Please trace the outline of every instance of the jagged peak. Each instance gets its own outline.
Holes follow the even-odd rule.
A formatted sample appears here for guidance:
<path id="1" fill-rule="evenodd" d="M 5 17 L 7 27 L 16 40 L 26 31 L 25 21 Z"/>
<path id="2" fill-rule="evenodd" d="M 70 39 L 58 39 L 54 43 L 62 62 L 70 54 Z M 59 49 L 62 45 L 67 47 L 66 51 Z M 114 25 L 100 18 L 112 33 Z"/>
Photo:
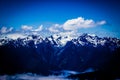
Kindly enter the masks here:
<path id="1" fill-rule="evenodd" d="M 25 46 L 28 42 L 28 41 L 32 40 L 33 41 L 35 45 L 40 43 L 44 41 L 46 42 L 50 42 L 49 43 L 58 47 L 61 46 L 65 46 L 68 41 L 72 41 L 74 44 L 78 45 L 82 45 L 82 46 L 91 44 L 92 45 L 95 47 L 98 45 L 102 45 L 102 47 L 105 43 L 109 43 L 113 44 L 111 43 L 118 45 L 116 46 L 120 46 L 120 40 L 116 38 L 105 37 L 101 38 L 93 34 L 88 34 L 86 33 L 82 34 L 77 38 L 69 36 L 64 35 L 64 36 L 59 35 L 55 34 L 48 37 L 44 38 L 40 35 L 32 35 L 34 34 L 30 35 L 18 34 L 10 34 L 4 37 L 5 38 L 0 38 L 0 45 L 7 44 L 9 41 L 14 40 L 14 42 L 17 41 L 17 43 L 20 39 L 22 42 L 21 44 L 25 43 L 24 44 Z"/>

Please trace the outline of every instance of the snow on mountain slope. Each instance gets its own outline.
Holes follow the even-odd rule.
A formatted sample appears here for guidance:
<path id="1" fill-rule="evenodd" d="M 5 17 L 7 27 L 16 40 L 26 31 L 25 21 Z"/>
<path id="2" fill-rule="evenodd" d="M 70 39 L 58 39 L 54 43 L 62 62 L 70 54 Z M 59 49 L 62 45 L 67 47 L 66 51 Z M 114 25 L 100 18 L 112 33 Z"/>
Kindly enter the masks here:
<path id="1" fill-rule="evenodd" d="M 96 47 L 103 46 L 107 46 L 113 50 L 118 47 L 120 47 L 120 40 L 116 38 L 105 37 L 101 38 L 95 35 L 87 34 L 85 33 L 81 35 L 76 38 L 77 37 L 67 36 L 65 35 L 63 36 L 55 34 L 48 37 L 44 38 L 39 35 L 33 35 L 17 34 L 9 34 L 5 36 L 0 38 L 0 46 L 11 43 L 12 45 L 17 46 L 15 45 L 20 46 L 18 45 L 28 46 L 29 48 L 29 44 L 31 44 L 35 47 L 37 48 L 39 45 L 41 43 L 46 44 L 44 43 L 48 44 L 48 43 L 53 46 L 56 47 L 62 47 L 67 46 L 65 45 L 69 42 L 72 42 L 74 45 L 79 46 L 89 46 Z"/>
<path id="2" fill-rule="evenodd" d="M 51 44 L 56 45 L 59 47 L 60 46 L 65 46 L 65 45 L 68 41 L 72 41 L 74 44 L 79 45 L 77 44 L 84 45 L 91 44 L 95 47 L 98 45 L 103 45 L 107 42 L 111 41 L 115 44 L 117 44 L 118 47 L 120 45 L 116 43 L 120 43 L 119 42 L 119 39 L 113 38 L 100 38 L 97 36 L 93 34 L 86 34 L 86 33 L 81 35 L 77 38 L 74 38 L 70 36 L 63 36 L 55 34 L 51 36 L 47 37 L 46 37 L 50 42 Z M 18 41 L 20 39 L 24 42 L 26 42 L 32 40 L 34 41 L 34 44 L 38 44 L 42 42 L 42 41 L 46 41 L 44 40 L 46 39 L 38 35 L 31 35 L 17 34 L 9 34 L 5 36 L 4 35 L 4 39 L 3 37 L 1 38 L 0 39 L 0 45 L 2 45 L 11 40 Z"/>

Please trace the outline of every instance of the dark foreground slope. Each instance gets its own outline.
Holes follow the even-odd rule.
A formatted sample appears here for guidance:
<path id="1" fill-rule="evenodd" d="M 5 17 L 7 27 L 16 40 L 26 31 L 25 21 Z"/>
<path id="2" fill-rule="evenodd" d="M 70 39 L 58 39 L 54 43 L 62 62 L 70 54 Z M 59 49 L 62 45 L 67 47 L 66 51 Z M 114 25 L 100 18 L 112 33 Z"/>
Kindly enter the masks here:
<path id="1" fill-rule="evenodd" d="M 0 42 L 2 44 L 0 47 L 0 74 L 11 74 L 29 72 L 36 73 L 46 75 L 52 74 L 52 70 L 53 71 L 70 70 L 79 72 L 83 72 L 82 73 L 75 75 L 68 76 L 71 78 L 85 78 L 90 77 L 88 78 L 105 76 L 108 77 L 105 75 L 109 74 L 109 76 L 116 78 L 120 76 L 120 51 L 120 40 L 115 38 L 100 38 L 97 36 L 93 36 L 86 34 L 84 34 L 78 37 L 78 38 L 67 41 L 65 45 L 61 44 L 63 38 L 61 37 L 63 36 L 58 36 L 58 38 L 54 38 L 54 36 L 52 36 L 45 38 L 44 39 L 38 36 L 32 35 L 28 36 L 30 37 L 22 38 L 18 38 L 17 40 L 9 39 L 10 38 L 1 39 Z M 87 70 L 91 68 L 94 72 L 85 73 L 86 69 Z M 64 37 L 67 38 L 69 37 Z"/>
<path id="2" fill-rule="evenodd" d="M 68 78 L 84 80 L 88 79 L 89 80 L 119 80 L 120 78 L 120 61 L 119 63 L 120 59 L 120 53 L 119 55 L 120 51 L 120 47 L 119 49 L 117 49 L 112 57 L 108 63 L 104 64 L 104 66 L 102 67 L 103 68 L 93 72 L 87 72 L 83 73 L 85 72 L 77 74 L 72 74 L 67 77 Z"/>

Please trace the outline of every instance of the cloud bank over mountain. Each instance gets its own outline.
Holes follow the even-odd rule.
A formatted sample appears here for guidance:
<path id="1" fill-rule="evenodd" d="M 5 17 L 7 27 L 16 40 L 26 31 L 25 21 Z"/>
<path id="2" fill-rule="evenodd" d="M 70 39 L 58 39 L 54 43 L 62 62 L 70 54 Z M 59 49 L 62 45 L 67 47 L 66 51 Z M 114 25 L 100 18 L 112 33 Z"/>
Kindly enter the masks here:
<path id="1" fill-rule="evenodd" d="M 13 29 L 13 27 L 8 28 L 6 27 L 2 27 L 0 30 L 1 35 L 2 34 L 11 32 Z"/>
<path id="2" fill-rule="evenodd" d="M 12 32 L 18 32 L 16 31 L 23 32 L 21 31 L 28 32 L 26 31 L 31 32 L 33 33 L 33 32 L 37 34 L 37 32 L 43 32 L 47 34 L 51 33 L 56 34 L 54 33 L 65 34 L 77 34 L 79 29 L 86 28 L 98 27 L 103 25 L 107 23 L 106 22 L 105 20 L 99 21 L 95 21 L 92 19 L 86 19 L 82 17 L 77 17 L 79 18 L 70 19 L 66 21 L 62 24 L 58 24 L 58 23 L 50 25 L 47 27 L 45 27 L 45 26 L 41 24 L 40 26 L 36 27 L 28 25 L 23 25 L 21 26 L 21 30 L 14 30 L 14 28 L 13 27 L 7 28 L 8 27 L 3 27 L 0 29 L 0 33 L 3 34 L 9 33 Z"/>

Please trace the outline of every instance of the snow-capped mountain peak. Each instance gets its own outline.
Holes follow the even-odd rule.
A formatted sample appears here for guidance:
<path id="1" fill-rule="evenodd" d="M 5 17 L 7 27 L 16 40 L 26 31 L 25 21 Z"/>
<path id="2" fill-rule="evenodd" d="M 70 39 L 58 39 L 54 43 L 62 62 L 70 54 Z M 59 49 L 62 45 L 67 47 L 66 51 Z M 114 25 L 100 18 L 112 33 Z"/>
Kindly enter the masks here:
<path id="1" fill-rule="evenodd" d="M 48 43 L 48 42 L 53 45 L 58 47 L 63 46 L 65 46 L 68 41 L 72 41 L 75 45 L 79 45 L 83 46 L 87 45 L 91 46 L 90 45 L 94 47 L 97 47 L 99 45 L 103 46 L 107 43 L 108 43 L 112 42 L 113 44 L 111 45 L 117 44 L 118 47 L 119 45 L 119 39 L 114 38 L 110 38 L 104 37 L 106 38 L 101 38 L 93 34 L 89 34 L 85 33 L 81 35 L 77 38 L 71 37 L 73 36 L 67 36 L 65 35 L 63 36 L 55 34 L 48 37 L 44 38 L 39 35 L 31 35 L 15 34 L 11 34 L 7 35 L 3 38 L 0 38 L 0 45 L 6 44 L 10 41 L 14 41 L 14 43 L 19 42 L 17 41 L 22 41 L 22 42 L 18 44 L 24 45 L 28 44 L 29 41 L 33 41 L 34 43 L 34 45 L 44 42 Z"/>

